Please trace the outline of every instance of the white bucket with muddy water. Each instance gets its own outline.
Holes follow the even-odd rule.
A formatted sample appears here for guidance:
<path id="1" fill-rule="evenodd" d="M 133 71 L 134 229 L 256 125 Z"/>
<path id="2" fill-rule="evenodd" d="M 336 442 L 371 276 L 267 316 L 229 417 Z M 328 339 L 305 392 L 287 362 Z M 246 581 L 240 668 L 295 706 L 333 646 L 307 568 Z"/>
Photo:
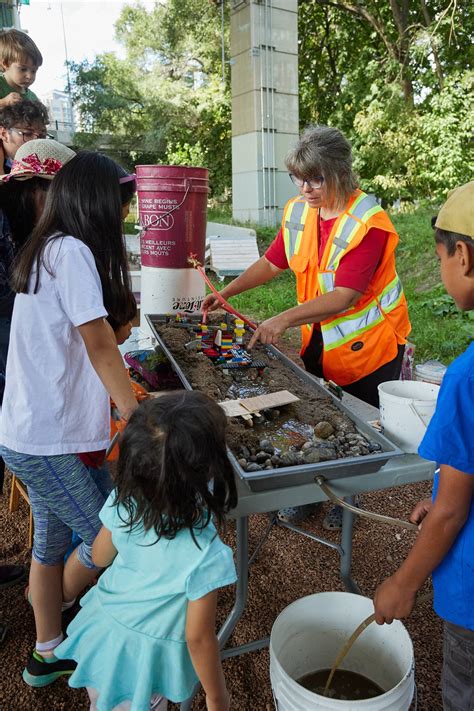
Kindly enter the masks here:
<path id="1" fill-rule="evenodd" d="M 306 689 L 296 681 L 302 677 L 318 670 L 331 669 L 338 653 L 359 624 L 373 612 L 373 604 L 371 600 L 362 596 L 343 592 L 324 592 L 301 598 L 283 610 L 274 623 L 270 639 L 270 675 L 276 711 L 408 711 L 414 695 L 414 656 L 412 642 L 403 624 L 398 621 L 382 626 L 373 623 L 367 627 L 354 644 L 339 668 L 365 676 L 386 691 L 377 697 L 356 701 L 340 700 L 322 696 Z"/>
<path id="2" fill-rule="evenodd" d="M 380 420 L 384 430 L 384 434 L 404 451 L 408 453 L 416 453 L 419 445 L 426 431 L 428 425 L 435 410 L 438 395 L 440 388 L 438 384 L 414 381 L 388 381 L 378 386 L 380 406 Z"/>

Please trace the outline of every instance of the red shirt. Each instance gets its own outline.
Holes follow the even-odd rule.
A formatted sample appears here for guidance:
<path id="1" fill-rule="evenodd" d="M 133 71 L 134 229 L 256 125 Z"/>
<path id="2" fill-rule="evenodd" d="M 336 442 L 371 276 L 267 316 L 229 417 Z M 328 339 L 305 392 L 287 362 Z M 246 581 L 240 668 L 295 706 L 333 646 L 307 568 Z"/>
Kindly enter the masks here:
<path id="1" fill-rule="evenodd" d="M 372 277 L 380 262 L 387 239 L 387 233 L 383 230 L 376 228 L 370 228 L 361 243 L 342 258 L 336 272 L 335 279 L 335 286 L 350 288 L 365 294 Z M 278 234 L 265 253 L 265 257 L 275 266 L 280 269 L 285 269 L 289 268 L 284 246 L 283 234 L 281 228 Z M 321 258 L 333 226 L 337 218 L 326 220 L 320 218 L 320 227 L 318 251 Z"/>

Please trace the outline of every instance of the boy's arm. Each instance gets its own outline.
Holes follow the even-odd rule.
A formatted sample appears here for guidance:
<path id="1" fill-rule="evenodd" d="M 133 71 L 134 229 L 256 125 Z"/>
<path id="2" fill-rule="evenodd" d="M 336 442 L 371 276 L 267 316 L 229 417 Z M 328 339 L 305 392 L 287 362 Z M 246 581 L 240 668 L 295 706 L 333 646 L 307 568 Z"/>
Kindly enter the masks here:
<path id="1" fill-rule="evenodd" d="M 215 632 L 215 623 L 217 599 L 217 591 L 212 591 L 200 599 L 188 602 L 186 624 L 186 641 L 193 665 L 205 692 L 208 711 L 228 711 L 230 707 L 230 700 L 222 669 L 218 642 Z"/>
<path id="2" fill-rule="evenodd" d="M 107 529 L 103 525 L 93 543 L 92 550 L 92 559 L 95 566 L 101 568 L 109 566 L 113 561 L 117 554 L 117 550 L 112 541 L 112 533 Z"/>
<path id="3" fill-rule="evenodd" d="M 377 588 L 374 599 L 376 619 L 377 624 L 390 623 L 395 619 L 407 617 L 414 606 L 416 593 L 435 568 L 441 563 L 467 519 L 474 493 L 474 475 L 465 473 L 446 465 L 441 465 L 438 489 L 435 501 L 424 519 L 422 528 L 413 547 L 405 560 L 397 571 Z"/>
<path id="4" fill-rule="evenodd" d="M 4 97 L 0 99 L 0 108 L 2 108 L 18 103 L 22 101 L 22 96 L 17 92 L 12 91 Z"/>

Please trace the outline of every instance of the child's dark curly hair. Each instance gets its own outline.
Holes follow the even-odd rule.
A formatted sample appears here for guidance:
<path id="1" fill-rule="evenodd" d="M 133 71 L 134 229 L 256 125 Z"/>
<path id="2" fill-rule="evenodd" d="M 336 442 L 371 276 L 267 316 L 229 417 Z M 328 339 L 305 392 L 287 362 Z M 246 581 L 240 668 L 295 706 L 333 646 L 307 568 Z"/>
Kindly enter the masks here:
<path id="1" fill-rule="evenodd" d="M 227 421 L 223 410 L 207 396 L 200 392 L 176 391 L 142 403 L 131 417 L 122 437 L 116 479 L 116 504 L 122 504 L 127 513 L 124 523 L 131 529 L 140 524 L 147 530 L 154 529 L 158 537 L 173 539 L 182 528 L 189 528 L 194 538 L 193 529 L 203 529 L 214 515 L 218 527 L 223 527 L 225 514 L 238 503 L 233 469 L 227 455 L 225 437 Z"/>

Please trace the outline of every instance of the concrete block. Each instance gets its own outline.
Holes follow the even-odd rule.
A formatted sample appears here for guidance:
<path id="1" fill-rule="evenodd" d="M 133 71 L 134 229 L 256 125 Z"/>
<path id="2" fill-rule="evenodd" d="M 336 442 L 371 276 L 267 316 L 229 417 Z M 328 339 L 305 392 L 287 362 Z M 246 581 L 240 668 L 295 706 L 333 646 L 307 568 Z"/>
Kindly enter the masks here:
<path id="1" fill-rule="evenodd" d="M 232 104 L 232 135 L 239 135 L 261 130 L 263 121 L 263 127 L 269 129 L 284 133 L 296 133 L 298 129 L 298 118 L 299 114 L 297 94 L 293 95 L 274 92 L 272 97 L 269 92 L 263 92 L 263 117 L 261 109 L 261 91 L 254 91 L 234 97 Z"/>

